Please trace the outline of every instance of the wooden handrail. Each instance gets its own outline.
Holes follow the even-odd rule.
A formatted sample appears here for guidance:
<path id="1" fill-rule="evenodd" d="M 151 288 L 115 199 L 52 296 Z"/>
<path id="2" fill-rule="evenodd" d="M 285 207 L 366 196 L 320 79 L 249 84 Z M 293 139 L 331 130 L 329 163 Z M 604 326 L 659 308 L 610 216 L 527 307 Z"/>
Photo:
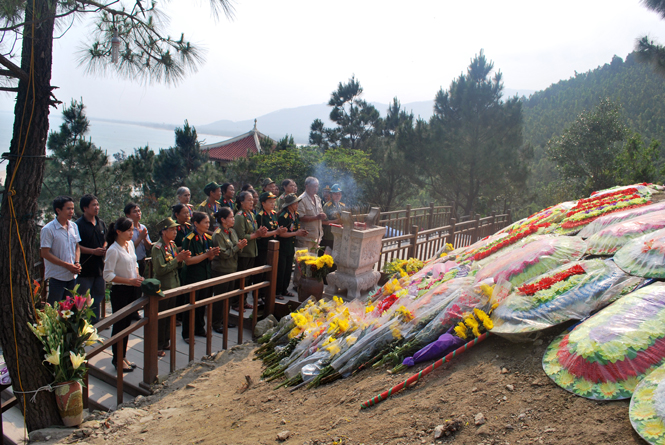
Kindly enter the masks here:
<path id="1" fill-rule="evenodd" d="M 191 291 L 195 291 L 211 287 L 228 282 L 271 271 L 273 267 L 265 265 L 267 266 L 260 266 L 242 271 L 224 275 L 219 277 L 213 278 L 195 283 L 186 285 L 176 288 L 163 291 L 164 298 L 172 298 L 181 295 L 190 293 Z"/>
<path id="2" fill-rule="evenodd" d="M 106 317 L 94 325 L 98 332 L 100 332 L 106 329 L 126 316 L 143 308 L 147 305 L 149 301 L 147 297 L 143 297 L 129 304 L 118 311 L 113 313 L 110 317 Z"/>

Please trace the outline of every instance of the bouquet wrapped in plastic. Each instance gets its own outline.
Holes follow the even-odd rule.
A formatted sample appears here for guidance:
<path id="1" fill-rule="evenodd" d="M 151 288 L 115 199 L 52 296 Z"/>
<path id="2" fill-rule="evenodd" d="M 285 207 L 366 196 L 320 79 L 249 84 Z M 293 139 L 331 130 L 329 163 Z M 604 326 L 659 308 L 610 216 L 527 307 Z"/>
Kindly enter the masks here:
<path id="1" fill-rule="evenodd" d="M 503 279 L 508 281 L 514 286 L 518 286 L 532 278 L 569 262 L 579 260 L 583 255 L 586 249 L 586 244 L 580 237 L 567 237 L 537 236 L 529 243 L 522 245 L 518 248 L 495 258 L 493 262 L 482 268 L 476 273 L 476 281 L 480 282 L 491 278 L 495 284 Z"/>
<path id="2" fill-rule="evenodd" d="M 612 213 L 651 204 L 649 200 L 650 193 L 647 187 L 642 190 L 635 187 L 629 187 L 601 193 L 597 194 L 585 199 L 579 200 L 575 206 L 567 212 L 557 231 L 558 234 L 573 234 L 579 232 L 585 226 L 589 224 L 599 217 Z"/>
<path id="3" fill-rule="evenodd" d="M 605 306 L 623 293 L 630 292 L 644 280 L 627 275 L 610 260 L 591 259 L 569 263 L 537 277 L 516 289 L 495 309 L 492 315 L 494 326 L 491 332 L 500 335 L 522 334 L 542 330 L 571 319 L 582 319 Z"/>
<path id="4" fill-rule="evenodd" d="M 595 220 L 581 230 L 578 235 L 583 238 L 587 238 L 614 224 L 630 220 L 651 213 L 665 210 L 665 202 L 661 202 L 618 212 L 603 216 Z"/>
<path id="5" fill-rule="evenodd" d="M 631 423 L 636 432 L 644 439 L 651 444 L 657 445 L 661 445 L 665 444 L 665 365 L 658 368 L 646 376 L 638 385 L 631 399 L 629 411 L 629 415 Z"/>
<path id="6" fill-rule="evenodd" d="M 591 399 L 612 400 L 623 399 L 631 397 L 640 380 L 665 362 L 665 283 L 658 282 L 639 289 L 623 297 L 558 337 L 549 346 L 543 358 L 543 369 L 550 378 L 561 387 L 577 395 Z"/>
<path id="7" fill-rule="evenodd" d="M 553 231 L 558 227 L 557 225 L 565 216 L 568 211 L 575 206 L 576 202 L 574 201 L 560 203 L 537 212 L 527 218 L 513 224 L 502 230 L 502 232 L 514 233 L 527 226 L 546 222 L 552 225 L 542 232 L 549 233 Z"/>
<path id="8" fill-rule="evenodd" d="M 614 193 L 623 191 L 631 189 L 635 189 L 638 193 L 644 196 L 649 196 L 653 191 L 658 190 L 662 190 L 662 186 L 660 186 L 650 183 L 641 183 L 624 186 L 617 186 L 606 189 L 601 190 L 592 192 L 591 197 L 599 197 Z"/>
<path id="9" fill-rule="evenodd" d="M 642 236 L 632 240 L 627 243 L 615 254 L 614 259 L 617 265 L 623 270 L 633 275 L 649 278 L 665 278 L 665 228 Z"/>
<path id="10" fill-rule="evenodd" d="M 606 228 L 601 230 L 587 239 L 588 246 L 587 253 L 594 255 L 602 255 L 611 256 L 620 248 L 632 239 L 637 238 L 643 235 L 665 228 L 665 210 L 640 216 L 636 218 L 614 224 Z"/>

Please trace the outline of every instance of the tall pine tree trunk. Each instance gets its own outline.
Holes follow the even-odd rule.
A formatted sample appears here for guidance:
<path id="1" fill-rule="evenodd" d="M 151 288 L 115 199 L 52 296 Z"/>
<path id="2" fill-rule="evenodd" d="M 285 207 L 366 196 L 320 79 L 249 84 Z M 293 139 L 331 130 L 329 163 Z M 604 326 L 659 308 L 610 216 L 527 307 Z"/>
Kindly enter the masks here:
<path id="1" fill-rule="evenodd" d="M 28 0 L 26 4 L 25 25 L 22 44 L 21 67 L 33 81 L 19 80 L 15 116 L 5 188 L 0 216 L 0 275 L 0 339 L 14 389 L 18 391 L 33 391 L 52 382 L 53 378 L 42 363 L 44 356 L 42 346 L 26 325 L 35 321 L 28 279 L 15 224 L 12 220 L 9 198 L 11 198 L 31 277 L 37 278 L 35 269 L 37 228 L 36 224 L 37 200 L 40 193 L 44 173 L 49 107 L 54 19 L 54 9 L 57 2 L 46 0 Z M 47 391 L 40 391 L 34 403 L 30 401 L 32 394 L 17 394 L 21 411 L 25 405 L 24 417 L 29 431 L 62 423 L 56 407 L 54 395 Z M 21 152 L 23 157 L 18 163 Z"/>

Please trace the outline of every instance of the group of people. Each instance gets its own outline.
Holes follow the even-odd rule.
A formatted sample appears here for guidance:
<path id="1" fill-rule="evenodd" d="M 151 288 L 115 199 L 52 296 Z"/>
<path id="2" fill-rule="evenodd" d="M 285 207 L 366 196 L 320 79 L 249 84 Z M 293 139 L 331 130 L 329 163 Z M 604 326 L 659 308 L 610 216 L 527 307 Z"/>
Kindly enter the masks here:
<path id="1" fill-rule="evenodd" d="M 270 178 L 263 180 L 260 194 L 250 185 L 245 185 L 238 194 L 232 184 L 211 182 L 203 189 L 208 198 L 197 207 L 190 204 L 191 192 L 187 187 L 180 187 L 176 192 L 178 203 L 172 207 L 172 216 L 163 219 L 157 226 L 159 240 L 153 243 L 145 226 L 141 222 L 141 208 L 135 203 L 126 204 L 123 216 L 107 226 L 99 217 L 100 204 L 95 196 L 86 193 L 80 200 L 81 217 L 73 223 L 75 205 L 72 197 L 62 196 L 55 199 L 53 205 L 56 218 L 42 228 L 40 249 L 45 266 L 45 278 L 49 285 L 48 302 L 52 304 L 66 297 L 78 285 L 78 293 L 90 292 L 94 301 L 92 308 L 98 320 L 101 314 L 100 305 L 105 298 L 106 282 L 111 284 L 110 298 L 113 311 L 117 312 L 140 297 L 148 255 L 151 261 L 153 277 L 160 282 L 162 291 L 267 264 L 269 240 L 279 240 L 279 257 L 276 288 L 277 300 L 294 295 L 289 292 L 295 249 L 306 249 L 313 252 L 322 247 L 333 247 L 330 224 L 339 224 L 344 205 L 341 201 L 342 190 L 338 183 L 324 189 L 323 200 L 318 196 L 319 180 L 309 176 L 305 181 L 305 192 L 298 196 L 296 182 L 287 178 L 281 183 L 282 193 Z M 158 353 L 162 357 L 170 347 L 170 333 L 168 320 L 159 320 Z M 196 301 L 234 290 L 236 283 L 229 282 L 211 288 L 196 291 Z M 125 358 L 123 363 L 117 364 L 118 346 L 126 352 L 128 342 L 126 337 L 124 343 L 113 345 L 113 366 L 129 373 L 137 366 Z M 222 332 L 224 311 L 223 302 L 213 304 L 212 326 L 215 331 Z M 195 309 L 194 336 L 205 336 L 205 309 Z M 113 324 L 113 335 L 128 327 L 139 316 L 136 312 Z M 161 300 L 159 310 L 163 311 L 187 303 L 184 297 Z M 179 318 L 184 340 L 189 341 L 189 316 Z M 262 304 L 264 295 L 258 293 L 252 304 L 246 302 L 244 308 L 249 309 Z M 239 297 L 230 300 L 232 309 L 239 310 Z M 294 290 L 300 277 L 296 269 L 294 276 Z"/>

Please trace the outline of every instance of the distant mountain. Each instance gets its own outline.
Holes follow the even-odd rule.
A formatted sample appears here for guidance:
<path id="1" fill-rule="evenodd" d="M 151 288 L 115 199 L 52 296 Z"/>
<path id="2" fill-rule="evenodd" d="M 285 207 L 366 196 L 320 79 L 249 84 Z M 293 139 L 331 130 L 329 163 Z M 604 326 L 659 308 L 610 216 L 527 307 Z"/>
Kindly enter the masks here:
<path id="1" fill-rule="evenodd" d="M 326 104 L 317 104 L 279 110 L 257 117 L 257 128 L 263 133 L 277 140 L 287 135 L 293 135 L 296 143 L 304 144 L 308 143 L 310 126 L 313 121 L 318 118 L 324 121 L 326 126 L 334 125 L 329 119 L 331 108 Z M 254 125 L 254 119 L 239 121 L 221 120 L 205 125 L 196 125 L 198 133 L 213 134 L 230 137 L 242 134 L 252 129 Z M 430 101 L 421 101 L 402 104 L 403 109 L 413 112 L 416 118 L 420 117 L 428 121 L 433 113 L 433 99 Z M 389 104 L 371 102 L 380 112 L 384 117 Z M 503 97 L 508 97 L 518 94 L 517 90 L 505 88 Z M 520 95 L 529 95 L 535 92 L 531 90 L 519 90 Z"/>

